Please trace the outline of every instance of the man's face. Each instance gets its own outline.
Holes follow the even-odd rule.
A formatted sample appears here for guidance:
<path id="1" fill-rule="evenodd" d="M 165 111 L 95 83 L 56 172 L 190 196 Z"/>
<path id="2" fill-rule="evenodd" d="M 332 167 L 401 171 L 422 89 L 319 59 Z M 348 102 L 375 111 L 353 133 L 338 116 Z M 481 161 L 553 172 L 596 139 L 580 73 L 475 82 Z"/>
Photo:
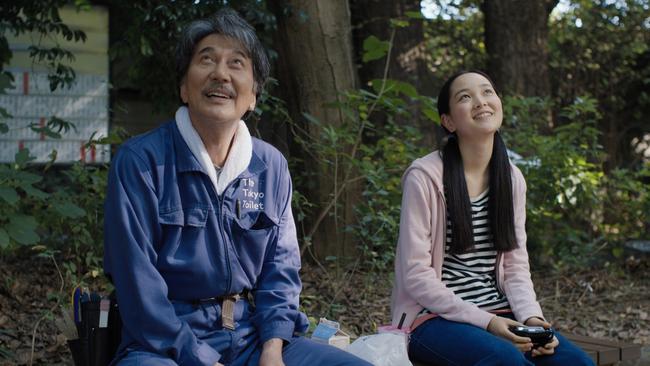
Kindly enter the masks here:
<path id="1" fill-rule="evenodd" d="M 234 39 L 218 34 L 212 34 L 203 38 L 196 47 L 189 67 L 180 87 L 181 98 L 188 106 L 190 116 L 193 122 L 210 124 L 217 123 L 236 123 L 248 111 L 254 109 L 256 100 L 252 61 L 247 55 L 243 47 Z"/>

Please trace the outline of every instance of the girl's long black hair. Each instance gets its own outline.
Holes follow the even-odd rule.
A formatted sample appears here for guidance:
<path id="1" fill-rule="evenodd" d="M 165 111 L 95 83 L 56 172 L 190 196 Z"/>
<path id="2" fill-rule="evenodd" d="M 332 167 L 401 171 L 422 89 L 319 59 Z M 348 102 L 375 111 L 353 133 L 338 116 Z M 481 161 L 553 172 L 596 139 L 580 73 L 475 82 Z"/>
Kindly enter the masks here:
<path id="1" fill-rule="evenodd" d="M 514 223 L 513 193 L 511 175 L 511 168 L 505 143 L 497 131 L 494 136 L 493 150 L 489 165 L 489 180 L 488 219 L 495 249 L 500 252 L 512 250 L 518 247 L 515 234 Z M 451 252 L 457 254 L 469 251 L 474 247 L 471 211 L 471 205 L 464 173 L 463 163 L 456 134 L 448 132 L 447 140 L 442 150 L 443 169 L 443 184 L 447 202 L 448 218 L 451 223 Z M 449 114 L 450 108 L 450 87 L 454 80 L 465 73 L 474 73 L 482 75 L 489 80 L 496 93 L 496 87 L 490 77 L 480 70 L 458 71 L 448 79 L 443 86 L 438 96 L 437 107 L 439 115 Z"/>

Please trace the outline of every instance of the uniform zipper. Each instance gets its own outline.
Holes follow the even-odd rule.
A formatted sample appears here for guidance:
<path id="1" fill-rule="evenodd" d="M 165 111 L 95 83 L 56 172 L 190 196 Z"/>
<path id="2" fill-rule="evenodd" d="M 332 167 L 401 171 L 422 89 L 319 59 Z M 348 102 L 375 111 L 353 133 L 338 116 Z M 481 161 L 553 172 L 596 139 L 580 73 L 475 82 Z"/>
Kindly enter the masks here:
<path id="1" fill-rule="evenodd" d="M 229 257 L 229 250 L 230 246 L 227 241 L 224 231 L 225 229 L 225 225 L 223 222 L 223 206 L 224 198 L 226 194 L 229 189 L 234 183 L 239 181 L 241 178 L 237 178 L 230 182 L 225 188 L 222 195 L 220 197 L 217 193 L 218 206 L 219 210 L 218 220 L 219 230 L 221 234 L 224 245 L 228 274 L 228 283 L 227 290 L 225 294 L 228 295 L 231 293 L 232 283 L 233 282 L 232 275 L 232 270 Z M 236 209 L 239 211 L 239 205 Z M 237 212 L 238 217 L 240 212 Z"/>
<path id="2" fill-rule="evenodd" d="M 223 222 L 223 203 L 225 194 L 232 185 L 237 181 L 239 181 L 239 177 L 229 183 L 226 187 L 223 192 L 224 194 L 220 196 L 217 192 L 216 189 L 210 180 L 210 185 L 212 190 L 214 194 L 217 199 L 217 227 L 221 237 L 223 244 L 225 259 L 226 267 L 228 275 L 228 285 L 224 295 L 229 295 L 231 290 L 232 284 L 232 269 L 230 264 L 229 253 L 229 248 L 224 231 L 225 230 L 225 226 Z"/>

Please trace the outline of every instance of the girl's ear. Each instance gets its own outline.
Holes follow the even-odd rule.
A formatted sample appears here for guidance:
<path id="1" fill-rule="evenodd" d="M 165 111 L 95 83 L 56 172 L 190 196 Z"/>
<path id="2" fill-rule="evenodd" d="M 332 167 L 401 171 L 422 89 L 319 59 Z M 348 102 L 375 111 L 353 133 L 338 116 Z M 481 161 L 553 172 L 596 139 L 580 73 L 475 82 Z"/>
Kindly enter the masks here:
<path id="1" fill-rule="evenodd" d="M 248 108 L 248 111 L 253 111 L 255 110 L 256 102 L 256 97 L 257 96 L 253 95 L 253 99 L 250 104 Z"/>
<path id="2" fill-rule="evenodd" d="M 454 124 L 452 119 L 447 114 L 443 114 L 441 117 L 441 122 L 442 126 L 448 130 L 450 132 L 455 132 L 456 128 Z"/>

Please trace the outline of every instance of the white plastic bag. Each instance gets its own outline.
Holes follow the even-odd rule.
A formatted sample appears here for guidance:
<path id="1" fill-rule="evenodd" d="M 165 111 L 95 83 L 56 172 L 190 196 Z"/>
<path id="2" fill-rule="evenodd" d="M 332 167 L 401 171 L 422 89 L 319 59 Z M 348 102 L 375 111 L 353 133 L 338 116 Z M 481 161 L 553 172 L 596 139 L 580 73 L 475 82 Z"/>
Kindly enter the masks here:
<path id="1" fill-rule="evenodd" d="M 367 336 L 363 336 L 354 341 L 351 345 L 346 348 L 347 351 L 371 363 L 376 366 L 413 366 L 409 360 L 407 350 L 406 338 L 405 334 L 385 333 L 381 333 Z"/>

